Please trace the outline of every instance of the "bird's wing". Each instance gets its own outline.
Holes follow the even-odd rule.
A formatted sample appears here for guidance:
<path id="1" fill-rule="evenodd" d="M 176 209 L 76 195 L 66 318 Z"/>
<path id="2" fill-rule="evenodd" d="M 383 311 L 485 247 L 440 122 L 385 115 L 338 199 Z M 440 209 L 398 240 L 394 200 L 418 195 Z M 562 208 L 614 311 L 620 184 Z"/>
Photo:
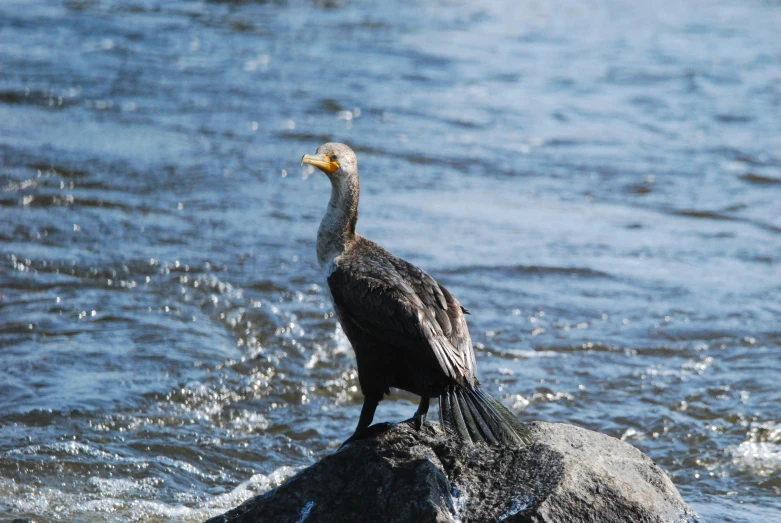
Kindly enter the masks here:
<path id="1" fill-rule="evenodd" d="M 471 382 L 475 376 L 474 355 L 460 304 L 423 271 L 401 260 L 383 256 L 364 255 L 352 257 L 347 256 L 335 263 L 334 269 L 327 279 L 337 310 L 360 329 L 400 346 L 419 347 L 423 350 L 428 350 L 445 374 L 458 381 L 465 379 Z"/>
<path id="2" fill-rule="evenodd" d="M 399 273 L 405 279 L 428 309 L 433 312 L 437 322 L 453 348 L 459 353 L 467 368 L 469 377 L 476 377 L 476 364 L 472 344 L 464 314 L 466 311 L 455 297 L 432 277 L 418 267 L 400 258 L 393 257 L 391 262 Z"/>

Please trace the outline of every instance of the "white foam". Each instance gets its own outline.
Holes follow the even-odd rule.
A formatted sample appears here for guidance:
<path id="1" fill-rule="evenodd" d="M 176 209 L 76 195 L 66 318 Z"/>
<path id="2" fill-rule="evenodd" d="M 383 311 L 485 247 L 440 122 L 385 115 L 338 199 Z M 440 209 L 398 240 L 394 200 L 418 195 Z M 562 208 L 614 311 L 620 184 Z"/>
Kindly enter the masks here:
<path id="1" fill-rule="evenodd" d="M 202 506 L 205 508 L 218 508 L 223 511 L 227 510 L 253 496 L 260 494 L 278 486 L 295 474 L 296 469 L 286 466 L 277 469 L 269 475 L 258 474 L 254 475 L 247 480 L 241 483 L 229 492 L 214 497 L 206 501 Z"/>
<path id="2" fill-rule="evenodd" d="M 732 451 L 734 465 L 742 469 L 752 471 L 761 476 L 769 476 L 781 472 L 781 424 L 769 422 L 752 425 L 748 441 L 742 443 Z"/>
<path id="3" fill-rule="evenodd" d="M 7 455 L 21 454 L 38 455 L 54 454 L 58 455 L 63 453 L 74 456 L 84 455 L 109 460 L 115 460 L 120 458 L 116 455 L 108 453 L 86 444 L 74 441 L 69 441 L 65 442 L 59 442 L 43 445 L 31 445 L 17 449 L 10 449 L 2 454 Z"/>
<path id="4" fill-rule="evenodd" d="M 262 414 L 244 409 L 243 409 L 239 415 L 230 421 L 233 427 L 233 428 L 243 433 L 253 433 L 259 431 L 263 431 L 267 429 L 269 425 L 269 421 Z"/>
<path id="5" fill-rule="evenodd" d="M 767 442 L 752 442 L 748 441 L 742 443 L 732 452 L 733 456 L 733 464 L 741 468 L 751 470 L 762 476 L 768 476 L 781 471 L 781 445 Z"/>
<path id="6" fill-rule="evenodd" d="M 569 355 L 558 352 L 549 350 L 533 350 L 515 349 L 501 348 L 499 350 L 499 354 L 504 357 L 510 357 L 520 359 L 549 358 L 555 358 L 560 357 L 565 358 Z"/>
<path id="7" fill-rule="evenodd" d="M 126 494 L 136 494 L 143 491 L 151 492 L 154 482 L 151 478 L 138 481 L 130 479 L 125 479 L 103 478 L 93 476 L 89 479 L 89 483 L 96 487 L 102 494 L 114 497 Z"/>
<path id="8" fill-rule="evenodd" d="M 153 500 L 160 495 L 155 480 L 150 478 L 138 481 L 129 479 L 90 478 L 89 483 L 97 488 L 95 492 L 85 492 L 81 489 L 71 492 L 48 486 L 40 487 L 18 484 L 12 480 L 0 478 L 0 507 L 13 514 L 27 515 L 36 519 L 71 520 L 98 522 L 129 521 L 143 521 L 165 519 L 188 522 L 199 522 L 227 511 L 252 497 L 263 493 L 281 484 L 295 473 L 296 469 L 284 466 L 267 475 L 255 474 L 226 493 L 212 497 L 200 503 L 194 496 L 183 496 L 193 504 L 167 503 Z"/>

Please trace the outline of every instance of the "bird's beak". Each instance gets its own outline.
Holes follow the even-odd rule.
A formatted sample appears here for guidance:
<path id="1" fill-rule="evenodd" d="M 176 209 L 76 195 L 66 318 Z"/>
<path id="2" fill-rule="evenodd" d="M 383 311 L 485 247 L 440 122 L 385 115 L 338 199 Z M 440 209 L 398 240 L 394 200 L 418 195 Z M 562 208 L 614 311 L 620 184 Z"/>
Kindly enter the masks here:
<path id="1" fill-rule="evenodd" d="M 340 168 L 339 163 L 330 159 L 328 155 L 315 156 L 311 155 L 304 155 L 301 161 L 301 165 L 308 164 L 315 166 L 326 174 L 332 174 Z"/>

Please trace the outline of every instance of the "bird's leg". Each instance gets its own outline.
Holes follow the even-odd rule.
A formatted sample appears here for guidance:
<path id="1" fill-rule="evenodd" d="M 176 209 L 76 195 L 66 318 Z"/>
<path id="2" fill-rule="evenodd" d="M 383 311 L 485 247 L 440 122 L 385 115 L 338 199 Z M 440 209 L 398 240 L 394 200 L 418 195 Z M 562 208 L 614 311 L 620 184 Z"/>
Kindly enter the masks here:
<path id="1" fill-rule="evenodd" d="M 355 431 L 355 435 L 367 430 L 373 420 L 375 412 L 380 399 L 373 396 L 365 396 L 358 424 Z"/>
<path id="2" fill-rule="evenodd" d="M 422 396 L 418 408 L 412 418 L 408 421 L 416 430 L 420 430 L 426 418 L 427 413 L 429 408 L 430 398 L 427 396 Z"/>
<path id="3" fill-rule="evenodd" d="M 370 426 L 374 416 L 377 406 L 382 396 L 364 396 L 364 401 L 358 424 L 353 435 L 342 444 L 342 448 L 349 443 L 361 439 L 383 432 L 393 425 L 389 423 L 380 423 Z"/>

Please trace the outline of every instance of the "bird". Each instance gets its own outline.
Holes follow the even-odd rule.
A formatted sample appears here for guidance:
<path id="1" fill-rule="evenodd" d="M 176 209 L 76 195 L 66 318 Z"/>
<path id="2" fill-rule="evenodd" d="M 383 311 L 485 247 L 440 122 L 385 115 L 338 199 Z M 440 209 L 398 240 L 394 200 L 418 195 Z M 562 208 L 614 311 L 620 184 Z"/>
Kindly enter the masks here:
<path id="1" fill-rule="evenodd" d="M 331 196 L 317 233 L 317 260 L 325 276 L 337 317 L 355 352 L 360 386 L 364 399 L 357 427 L 345 444 L 387 429 L 390 423 L 371 425 L 379 403 L 392 387 L 410 392 L 421 397 L 417 410 L 408 422 L 419 431 L 426 418 L 432 398 L 438 398 L 441 424 L 447 434 L 469 444 L 488 444 L 520 447 L 531 442 L 530 430 L 498 400 L 483 390 L 476 376 L 476 360 L 465 316 L 469 313 L 453 295 L 426 272 L 356 233 L 360 187 L 356 153 L 343 143 L 325 143 L 318 148 L 315 155 L 303 155 L 301 165 L 312 165 L 324 173 L 331 182 Z"/>

